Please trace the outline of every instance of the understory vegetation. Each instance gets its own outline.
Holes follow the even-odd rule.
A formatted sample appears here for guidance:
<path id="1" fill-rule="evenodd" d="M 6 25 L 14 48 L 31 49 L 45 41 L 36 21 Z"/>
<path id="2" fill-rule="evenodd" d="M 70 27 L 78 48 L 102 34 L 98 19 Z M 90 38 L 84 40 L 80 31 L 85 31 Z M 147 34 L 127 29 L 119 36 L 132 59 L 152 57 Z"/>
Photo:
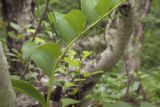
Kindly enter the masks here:
<path id="1" fill-rule="evenodd" d="M 160 0 L 144 0 L 143 5 L 146 3 L 146 8 L 142 9 L 135 4 L 140 2 L 132 2 L 135 0 L 33 0 L 33 10 L 34 21 L 29 21 L 29 23 L 20 16 L 16 19 L 11 20 L 8 18 L 10 14 L 5 11 L 3 1 L 0 5 L 1 10 L 0 23 L 0 40 L 2 43 L 4 52 L 8 62 L 9 71 L 13 87 L 17 97 L 16 100 L 16 107 L 159 107 L 160 105 L 160 28 Z M 144 12 L 144 15 L 140 16 L 138 12 Z M 105 59 L 110 60 L 109 62 L 103 60 Z"/>

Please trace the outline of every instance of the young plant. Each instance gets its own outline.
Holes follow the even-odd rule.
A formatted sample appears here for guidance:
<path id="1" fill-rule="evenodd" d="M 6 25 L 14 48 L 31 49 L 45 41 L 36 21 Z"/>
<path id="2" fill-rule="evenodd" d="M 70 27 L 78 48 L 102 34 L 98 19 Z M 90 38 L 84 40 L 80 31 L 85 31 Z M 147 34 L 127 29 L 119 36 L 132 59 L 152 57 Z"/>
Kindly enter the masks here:
<path id="1" fill-rule="evenodd" d="M 56 31 L 61 38 L 63 40 L 68 44 L 63 52 L 61 52 L 61 48 L 59 43 L 47 43 L 39 45 L 38 45 L 31 41 L 28 41 L 23 45 L 22 50 L 22 57 L 25 63 L 26 63 L 30 60 L 32 60 L 38 67 L 42 69 L 44 73 L 48 76 L 49 80 L 48 86 L 49 86 L 47 98 L 45 101 L 45 99 L 41 93 L 31 85 L 30 84 L 20 80 L 16 80 L 12 79 L 13 87 L 17 90 L 23 93 L 32 97 L 38 101 L 40 102 L 43 107 L 49 107 L 50 101 L 51 91 L 54 81 L 54 74 L 57 68 L 59 63 L 62 59 L 68 50 L 72 45 L 74 43 L 87 31 L 97 24 L 99 22 L 108 15 L 125 1 L 126 0 L 81 0 L 81 10 L 72 9 L 70 12 L 66 14 L 62 14 L 58 12 L 54 12 L 55 18 L 54 23 Z M 68 101 L 72 102 L 68 104 L 72 104 L 78 103 L 78 101 L 70 100 L 68 98 L 67 101 Z M 65 100 L 63 99 L 62 103 L 66 103 L 66 99 Z M 62 104 L 65 105 L 69 105 L 67 104 Z"/>

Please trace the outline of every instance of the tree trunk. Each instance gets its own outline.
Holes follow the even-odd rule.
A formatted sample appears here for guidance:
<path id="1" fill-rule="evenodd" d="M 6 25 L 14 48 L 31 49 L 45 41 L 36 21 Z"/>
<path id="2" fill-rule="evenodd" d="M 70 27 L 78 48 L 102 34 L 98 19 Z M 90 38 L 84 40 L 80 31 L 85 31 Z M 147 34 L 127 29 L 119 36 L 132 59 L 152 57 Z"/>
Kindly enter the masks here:
<path id="1" fill-rule="evenodd" d="M 0 107 L 16 107 L 15 102 L 16 102 L 16 98 L 11 82 L 8 70 L 8 66 L 7 61 L 3 52 L 2 45 L 0 41 Z"/>
<path id="2" fill-rule="evenodd" d="M 118 11 L 119 13 L 119 17 L 116 23 L 117 25 L 117 29 L 114 29 L 114 32 L 112 32 L 114 36 L 114 40 L 107 43 L 108 45 L 108 47 L 104 50 L 99 59 L 99 61 L 93 60 L 93 65 L 89 63 L 83 68 L 82 67 L 83 71 L 88 71 L 93 72 L 98 71 L 102 71 L 106 72 L 110 70 L 116 63 L 123 54 L 128 42 L 133 29 L 133 13 L 131 5 L 127 3 L 125 3 L 120 6 L 119 7 Z M 82 102 L 75 107 L 90 107 L 92 104 L 92 100 L 91 102 L 87 100 L 87 101 L 83 99 L 87 94 L 89 90 L 93 88 L 96 84 L 102 75 L 104 73 L 100 72 L 91 76 L 81 83 L 80 82 L 80 87 L 78 91 L 75 95 L 71 96 L 68 97 L 70 97 L 81 101 Z M 107 33 L 106 32 L 106 36 L 110 36 L 112 35 L 107 35 Z M 92 66 L 87 66 L 90 64 Z M 77 82 L 76 85 L 78 85 Z M 112 37 L 108 37 L 110 38 Z M 99 48 L 101 48 L 100 46 Z"/>
<path id="3" fill-rule="evenodd" d="M 150 6 L 151 2 L 150 0 L 131 0 L 132 3 L 134 7 L 134 26 L 132 34 L 128 45 L 127 50 L 124 55 L 124 70 L 127 74 L 128 78 L 128 84 L 126 92 L 126 96 L 128 95 L 131 82 L 134 82 L 133 78 L 136 78 L 136 77 L 133 76 L 133 73 L 137 72 L 140 66 L 141 62 L 141 52 L 143 43 L 144 35 L 144 24 L 139 20 L 144 17 L 145 17 L 149 10 L 150 10 Z M 139 88 L 142 88 L 142 84 L 140 83 L 139 85 L 139 87 L 137 91 L 140 90 L 141 90 L 141 94 L 143 94 L 144 99 L 146 99 L 146 96 L 144 91 L 142 92 L 142 89 Z M 137 80 L 140 82 L 141 81 L 137 78 L 136 81 Z"/>
<path id="4" fill-rule="evenodd" d="M 91 64 L 91 67 L 87 66 L 87 70 L 85 69 L 84 71 L 89 71 L 102 70 L 107 71 L 116 63 L 118 58 L 122 55 L 127 41 L 129 41 L 128 49 L 136 50 L 136 52 L 134 53 L 127 54 L 127 61 L 126 59 L 127 65 L 127 69 L 129 69 L 129 71 L 136 70 L 137 70 L 140 64 L 140 60 L 139 60 L 142 44 L 141 45 L 143 38 L 143 23 L 141 23 L 140 18 L 144 16 L 145 16 L 149 9 L 150 5 L 150 0 L 130 0 L 131 2 L 131 7 L 133 10 L 133 28 L 131 33 L 128 33 L 130 29 L 129 30 L 127 29 L 131 27 L 125 26 L 118 26 L 118 28 L 124 27 L 118 33 L 114 33 L 114 35 L 112 35 L 116 37 L 112 37 L 109 35 L 106 36 L 110 36 L 106 38 L 115 38 L 110 44 L 109 42 L 109 47 L 105 50 L 104 54 L 98 63 L 95 64 L 96 65 L 95 67 L 93 62 L 93 64 Z M 83 93 L 85 97 L 87 91 L 95 85 L 100 76 L 98 76 L 99 74 L 91 78 L 87 81 L 85 81 L 80 90 L 78 96 L 83 96 Z M 83 101 L 81 107 L 85 106 L 89 106 L 87 105 L 93 102 L 91 102 L 87 101 Z M 121 25 L 126 24 L 127 20 L 124 20 L 124 23 Z M 130 40 L 127 40 L 130 38 L 127 38 L 131 36 Z M 117 38 L 121 38 L 122 36 L 122 40 Z M 124 35 L 120 33 L 125 33 Z M 82 99 L 84 98 L 79 98 Z M 130 24 L 131 26 L 131 23 Z"/>
<path id="5" fill-rule="evenodd" d="M 7 44 L 10 51 L 10 52 L 14 52 L 11 50 L 16 49 L 19 51 L 20 51 L 22 45 L 25 40 L 27 40 L 28 37 L 26 36 L 28 35 L 25 31 L 25 29 L 22 30 L 24 31 L 19 32 L 14 30 L 10 25 L 11 21 L 12 22 L 17 24 L 22 28 L 27 25 L 32 24 L 34 24 L 34 17 L 33 12 L 34 8 L 33 1 L 31 0 L 2 0 L 2 6 L 3 6 L 2 8 L 3 12 L 4 20 L 8 23 L 7 32 L 15 32 L 17 34 L 24 34 L 23 39 L 19 40 L 15 40 L 15 39 L 9 36 L 7 38 Z M 18 62 L 9 61 L 11 66 L 11 71 L 21 72 L 23 69 L 22 63 Z M 11 57 L 10 59 L 12 59 Z"/>

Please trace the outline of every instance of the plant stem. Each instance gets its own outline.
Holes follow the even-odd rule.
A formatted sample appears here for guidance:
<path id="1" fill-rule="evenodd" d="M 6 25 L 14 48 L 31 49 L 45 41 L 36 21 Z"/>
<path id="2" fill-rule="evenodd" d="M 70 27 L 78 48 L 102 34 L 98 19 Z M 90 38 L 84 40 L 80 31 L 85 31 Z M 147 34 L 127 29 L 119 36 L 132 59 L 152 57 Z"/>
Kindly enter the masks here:
<path id="1" fill-rule="evenodd" d="M 48 9 L 49 4 L 49 0 L 46 1 L 46 6 L 43 14 L 41 18 L 39 24 L 38 22 L 38 26 L 34 34 L 33 35 L 32 42 L 34 42 L 36 37 L 39 32 L 41 25 L 46 16 Z M 20 79 L 24 79 L 25 75 L 29 72 L 28 71 L 29 62 L 28 62 L 25 67 L 21 76 Z"/>
<path id="2" fill-rule="evenodd" d="M 48 10 L 49 4 L 49 0 L 46 1 L 46 6 L 44 12 L 45 13 L 43 13 L 37 28 L 33 36 L 32 41 L 35 41 L 35 39 L 37 35 L 38 34 L 42 23 L 46 16 Z"/>
<path id="3" fill-rule="evenodd" d="M 53 74 L 49 80 L 49 86 L 47 98 L 46 105 L 46 107 L 49 107 L 50 101 L 50 99 L 52 88 L 54 81 L 54 76 Z M 53 72 L 54 74 L 55 69 Z"/>
<path id="4" fill-rule="evenodd" d="M 124 0 L 121 2 L 113 8 L 107 13 L 103 16 L 93 23 L 80 33 L 70 42 L 62 53 L 61 55 L 55 64 L 55 69 L 56 69 L 59 63 L 62 59 L 65 54 L 68 50 L 73 44 L 74 42 L 75 44 L 75 40 L 76 41 L 81 37 L 82 37 L 84 33 L 93 27 L 98 23 L 104 18 L 107 16 L 114 10 L 118 7 L 124 2 L 127 0 Z"/>
<path id="5" fill-rule="evenodd" d="M 96 21 L 89 26 L 75 37 L 67 46 L 58 59 L 54 65 L 54 69 L 52 73 L 51 77 L 49 81 L 49 86 L 47 98 L 46 105 L 46 107 L 49 107 L 51 92 L 52 86 L 54 82 L 54 73 L 58 66 L 58 65 L 64 56 L 65 54 L 68 50 L 73 44 L 74 42 L 75 44 L 75 40 L 76 41 L 81 37 L 82 37 L 84 33 L 93 27 L 98 23 L 104 18 L 107 16 L 114 10 L 118 7 L 124 2 L 127 0 L 124 0 L 121 2 L 113 8 L 107 13 Z"/>

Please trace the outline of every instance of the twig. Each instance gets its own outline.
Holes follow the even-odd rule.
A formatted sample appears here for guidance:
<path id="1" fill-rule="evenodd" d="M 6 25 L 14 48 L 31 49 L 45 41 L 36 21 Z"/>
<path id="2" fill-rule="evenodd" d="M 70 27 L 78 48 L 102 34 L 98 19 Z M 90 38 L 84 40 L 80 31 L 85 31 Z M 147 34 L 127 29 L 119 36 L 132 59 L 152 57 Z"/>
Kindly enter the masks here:
<path id="1" fill-rule="evenodd" d="M 32 41 L 35 41 L 35 39 L 37 35 L 38 34 L 43 20 L 44 20 L 47 13 L 49 4 L 49 0 L 46 1 L 46 6 L 44 12 L 45 13 L 43 13 L 37 28 L 36 31 L 33 36 Z"/>
<path id="2" fill-rule="evenodd" d="M 148 96 L 144 88 L 141 77 L 137 71 L 136 74 L 139 84 L 139 86 L 137 90 L 137 94 L 139 94 L 143 96 L 143 100 L 146 101 L 150 100 L 148 98 Z"/>
<path id="3" fill-rule="evenodd" d="M 127 59 L 125 55 L 124 56 L 124 70 L 126 73 L 128 83 L 127 84 L 127 88 L 124 96 L 127 96 L 129 92 L 131 84 L 130 73 L 127 68 L 127 64 L 126 61 Z"/>
<path id="4" fill-rule="evenodd" d="M 47 13 L 49 4 L 49 0 L 46 1 L 46 6 L 44 12 L 45 13 L 43 13 L 37 28 L 35 33 L 34 34 L 32 40 L 34 42 L 36 37 L 39 32 L 43 19 L 44 20 Z M 28 62 L 25 67 L 24 70 L 23 74 L 21 75 L 20 79 L 24 79 L 24 76 L 27 74 L 29 65 L 31 63 Z"/>
<path id="5" fill-rule="evenodd" d="M 99 22 L 103 19 L 113 11 L 119 7 L 122 3 L 126 1 L 127 0 L 124 0 L 121 2 L 113 8 L 107 13 L 100 18 L 96 21 L 94 22 L 90 25 L 84 30 L 80 33 L 75 35 L 76 37 L 69 43 L 65 49 L 61 54 L 56 62 L 55 62 L 53 71 L 55 71 L 57 69 L 58 65 L 64 56 L 65 54 L 68 50 L 75 42 L 76 41 L 81 37 L 82 37 L 84 33 L 85 33 L 90 29 L 93 27 Z M 47 97 L 46 106 L 48 107 L 49 106 L 51 93 L 52 86 L 54 82 L 54 74 L 53 76 L 54 72 L 52 72 L 52 75 L 49 81 L 49 87 Z"/>
<path id="6" fill-rule="evenodd" d="M 25 67 L 22 74 L 21 75 L 20 79 L 22 80 L 22 78 L 23 80 L 28 71 L 28 69 L 30 62 L 28 62 L 25 66 Z"/>

